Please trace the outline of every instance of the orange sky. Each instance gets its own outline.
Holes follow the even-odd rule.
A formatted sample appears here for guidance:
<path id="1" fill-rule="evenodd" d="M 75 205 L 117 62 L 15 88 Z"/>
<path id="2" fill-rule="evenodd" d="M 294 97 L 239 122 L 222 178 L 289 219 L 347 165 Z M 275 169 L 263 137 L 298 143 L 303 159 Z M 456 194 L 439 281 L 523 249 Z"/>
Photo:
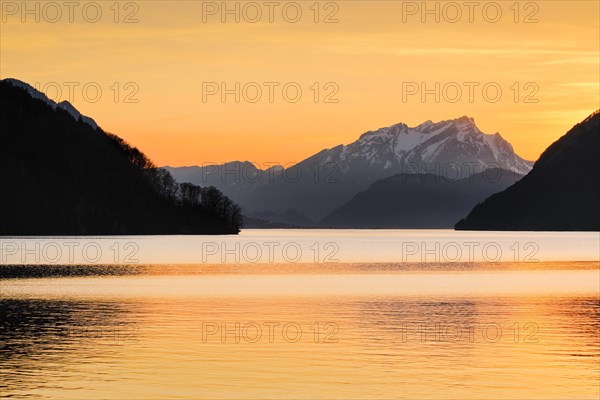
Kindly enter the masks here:
<path id="1" fill-rule="evenodd" d="M 439 22 L 435 21 L 436 15 L 424 13 L 422 2 L 364 1 L 320 2 L 316 24 L 314 1 L 298 1 L 302 13 L 297 23 L 295 4 L 275 2 L 272 10 L 261 1 L 249 5 L 240 1 L 240 23 L 232 13 L 223 24 L 221 2 L 174 1 L 120 2 L 117 16 L 113 1 L 99 1 L 102 13 L 93 24 L 97 11 L 85 1 L 72 10 L 73 23 L 69 21 L 69 9 L 59 3 L 60 11 L 44 2 L 28 2 L 28 15 L 19 2 L 2 2 L 0 76 L 16 78 L 48 88 L 48 95 L 56 100 L 70 99 L 68 82 L 77 82 L 71 101 L 81 112 L 94 118 L 105 130 L 116 133 L 144 151 L 159 165 L 182 166 L 241 159 L 256 162 L 297 162 L 319 150 L 355 140 L 364 131 L 403 122 L 413 126 L 430 119 L 435 121 L 467 115 L 474 117 L 480 129 L 487 133 L 500 132 L 521 156 L 531 160 L 575 124 L 600 106 L 599 59 L 599 3 L 595 1 L 549 1 L 527 2 L 478 2 L 471 11 L 463 2 L 437 2 Z M 254 82 L 237 104 L 233 93 L 222 102 L 219 94 L 202 98 L 207 82 L 225 83 L 229 88 Z M 441 98 L 406 94 L 411 82 L 433 89 L 439 81 Z M 286 101 L 281 88 L 292 81 L 303 90 L 297 102 Z M 336 104 L 322 101 L 337 87 Z M 94 84 L 102 90 L 102 95 L 93 103 Z M 269 86 L 264 82 L 274 82 L 273 102 L 269 102 Z M 257 85 L 264 95 L 255 103 L 248 101 L 255 97 Z M 250 22 L 256 15 L 256 3 L 263 15 L 258 22 Z M 497 86 L 503 91 L 497 102 L 492 102 Z M 58 97 L 52 83 L 60 85 L 63 95 Z M 88 83 L 88 100 L 84 99 L 82 87 Z M 137 88 L 132 104 L 124 101 Z M 466 82 L 474 87 L 472 102 Z M 323 23 L 328 15 L 339 22 Z M 319 101 L 315 103 L 315 87 L 319 87 Z M 525 102 L 528 94 L 533 94 L 534 103 Z M 434 10 L 436 2 L 428 2 L 429 10 Z M 481 90 L 487 84 L 487 100 Z M 293 98 L 294 86 L 286 92 Z"/>

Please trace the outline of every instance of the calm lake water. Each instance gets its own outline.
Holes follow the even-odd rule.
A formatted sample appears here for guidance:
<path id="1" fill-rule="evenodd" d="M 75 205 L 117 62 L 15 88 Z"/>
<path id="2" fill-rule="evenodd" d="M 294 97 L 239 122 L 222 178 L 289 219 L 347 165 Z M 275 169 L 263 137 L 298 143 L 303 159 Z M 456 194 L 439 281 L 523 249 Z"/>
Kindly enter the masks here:
<path id="1" fill-rule="evenodd" d="M 0 266 L 1 358 L 0 395 L 9 398 L 100 399 L 206 398 L 215 399 L 303 398 L 336 399 L 454 398 L 597 399 L 600 395 L 600 269 L 593 245 L 594 234 L 498 234 L 488 240 L 500 243 L 502 249 L 519 248 L 521 258 L 526 243 L 538 243 L 538 260 L 449 262 L 449 252 L 437 259 L 429 246 L 429 259 L 382 263 L 375 253 L 372 261 L 347 262 L 342 250 L 347 243 L 389 242 L 398 237 L 420 244 L 425 235 L 441 238 L 439 253 L 448 242 L 464 243 L 464 236 L 432 231 L 412 235 L 406 232 L 337 232 L 333 239 L 328 232 L 313 231 L 305 243 L 298 240 L 306 231 L 244 232 L 243 243 L 284 240 L 310 245 L 315 237 L 319 245 L 339 243 L 338 261 L 249 263 L 250 253 L 240 255 L 240 263 L 226 261 L 187 264 L 118 262 L 110 265 L 65 265 L 21 265 L 6 258 Z M 140 254 L 149 241 L 160 247 L 169 243 L 175 259 L 182 259 L 181 251 L 198 237 L 155 238 L 96 238 L 105 252 L 115 239 L 123 251 L 126 243 L 138 242 Z M 544 247 L 550 241 L 562 242 L 563 254 L 556 263 Z M 11 246 L 22 239 L 2 238 L 3 257 L 20 257 Z M 32 258 L 32 243 L 60 243 L 74 238 L 26 238 Z M 40 254 L 40 264 L 53 258 L 50 253 Z M 585 257 L 577 253 L 575 242 L 582 244 Z M 404 252 L 420 256 L 409 246 Z M 214 256 L 214 248 L 205 249 Z"/>

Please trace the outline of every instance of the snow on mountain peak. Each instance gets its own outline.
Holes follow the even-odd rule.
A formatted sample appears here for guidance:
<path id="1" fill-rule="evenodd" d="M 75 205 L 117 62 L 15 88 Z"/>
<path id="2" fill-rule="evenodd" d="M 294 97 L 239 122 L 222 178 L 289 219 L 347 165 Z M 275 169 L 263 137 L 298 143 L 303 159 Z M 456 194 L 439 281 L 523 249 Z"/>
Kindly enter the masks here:
<path id="1" fill-rule="evenodd" d="M 416 127 L 408 127 L 404 122 L 364 133 L 353 143 L 331 149 L 326 157 L 329 162 L 339 162 L 346 163 L 352 160 L 362 160 L 372 166 L 379 165 L 384 169 L 391 169 L 395 166 L 400 168 L 404 165 L 416 165 L 424 169 L 446 166 L 450 163 L 473 164 L 482 169 L 489 168 L 501 168 L 524 174 L 530 170 L 532 163 L 524 160 L 514 153 L 512 146 L 499 133 L 491 134 L 483 133 L 476 125 L 473 117 L 463 116 L 456 119 L 437 122 L 426 121 Z M 341 165 L 342 169 L 349 167 Z"/>
<path id="2" fill-rule="evenodd" d="M 28 94 L 32 97 L 43 101 L 54 109 L 57 107 L 56 103 L 48 98 L 45 94 L 37 90 L 32 86 L 25 82 L 12 78 L 8 78 L 1 80 L 8 83 L 15 87 L 20 88 L 28 92 Z"/>
<path id="3" fill-rule="evenodd" d="M 427 120 L 413 129 L 418 131 L 421 132 L 425 132 L 429 131 L 432 127 L 437 125 L 430 120 Z"/>
<path id="4" fill-rule="evenodd" d="M 473 117 L 469 117 L 465 115 L 463 115 L 463 116 L 455 120 L 458 122 L 463 123 L 467 123 L 473 125 L 475 125 L 475 122 Z"/>
<path id="5" fill-rule="evenodd" d="M 12 86 L 20 88 L 28 92 L 31 97 L 42 101 L 55 110 L 58 108 L 68 112 L 77 122 L 81 118 L 83 122 L 95 129 L 99 127 L 92 118 L 82 115 L 72 104 L 65 100 L 57 104 L 57 103 L 49 98 L 43 93 L 39 91 L 27 83 L 13 78 L 6 78 L 1 81 L 11 84 Z"/>
<path id="6" fill-rule="evenodd" d="M 81 118 L 83 122 L 84 122 L 93 127 L 93 128 L 97 128 L 98 126 L 95 121 L 91 118 L 83 115 L 69 102 L 65 100 L 66 101 L 59 102 L 57 106 L 62 109 L 66 111 L 73 116 L 74 119 L 78 121 Z"/>

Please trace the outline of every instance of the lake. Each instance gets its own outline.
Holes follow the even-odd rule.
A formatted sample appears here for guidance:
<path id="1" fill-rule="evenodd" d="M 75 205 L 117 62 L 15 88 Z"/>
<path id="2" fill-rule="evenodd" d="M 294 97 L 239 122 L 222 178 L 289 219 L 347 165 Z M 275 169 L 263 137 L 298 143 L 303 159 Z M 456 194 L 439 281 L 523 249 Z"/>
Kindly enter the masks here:
<path id="1" fill-rule="evenodd" d="M 194 237 L 0 238 L 1 392 L 3 397 L 70 399 L 139 399 L 164 398 L 257 399 L 261 398 L 376 399 L 454 398 L 597 399 L 600 395 L 600 278 L 598 233 L 544 233 L 518 232 L 249 230 L 238 237 Z"/>

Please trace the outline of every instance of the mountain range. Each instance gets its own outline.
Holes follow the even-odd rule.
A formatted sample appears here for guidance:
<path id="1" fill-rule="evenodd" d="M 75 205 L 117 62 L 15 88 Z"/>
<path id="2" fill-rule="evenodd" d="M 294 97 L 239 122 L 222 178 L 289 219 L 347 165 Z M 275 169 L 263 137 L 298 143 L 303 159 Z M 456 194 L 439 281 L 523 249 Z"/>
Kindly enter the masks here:
<path id="1" fill-rule="evenodd" d="M 0 235 L 182 234 L 237 233 L 242 225 L 241 204 L 248 227 L 417 228 L 451 228 L 473 230 L 600 230 L 600 111 L 595 112 L 550 146 L 534 164 L 519 157 L 508 142 L 498 134 L 489 135 L 480 131 L 472 118 L 464 117 L 435 123 L 428 121 L 415 127 L 399 124 L 364 133 L 355 142 L 323 150 L 292 166 L 271 165 L 264 170 L 247 161 L 177 168 L 158 168 L 139 150 L 115 135 L 102 130 L 92 118 L 83 115 L 68 102 L 56 103 L 29 85 L 16 79 L 3 79 L 0 85 Z"/>
<path id="2" fill-rule="evenodd" d="M 339 145 L 330 149 L 325 149 L 290 167 L 273 166 L 264 170 L 247 161 L 237 161 L 225 164 L 174 168 L 166 167 L 179 182 L 189 182 L 201 185 L 213 185 L 239 203 L 246 215 L 256 216 L 271 213 L 281 222 L 294 223 L 285 218 L 285 214 L 299 214 L 314 225 L 378 180 L 398 174 L 432 174 L 454 180 L 464 179 L 490 168 L 501 169 L 517 175 L 524 175 L 531 169 L 532 163 L 519 157 L 508 142 L 498 133 L 491 135 L 481 132 L 472 118 L 464 117 L 435 123 L 428 121 L 415 127 L 410 127 L 402 123 L 364 133 L 355 141 L 347 145 Z"/>

